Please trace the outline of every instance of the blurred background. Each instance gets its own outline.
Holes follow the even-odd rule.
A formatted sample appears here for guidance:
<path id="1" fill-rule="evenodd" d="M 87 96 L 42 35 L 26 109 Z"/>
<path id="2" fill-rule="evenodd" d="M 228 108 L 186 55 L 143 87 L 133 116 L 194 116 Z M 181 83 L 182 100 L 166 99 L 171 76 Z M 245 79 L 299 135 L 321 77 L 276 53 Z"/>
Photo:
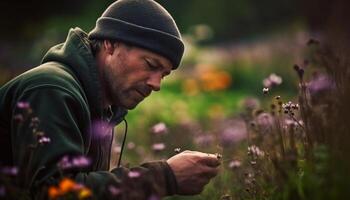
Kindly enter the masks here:
<path id="1" fill-rule="evenodd" d="M 182 113 L 180 118 L 207 118 L 216 108 L 223 116 L 235 111 L 238 100 L 247 95 L 261 95 L 262 80 L 273 73 L 284 78 L 280 88 L 289 96 L 296 92 L 294 77 L 290 75 L 293 63 L 300 59 L 300 53 L 309 37 L 308 26 L 313 19 L 310 15 L 318 9 L 310 7 L 307 2 L 284 0 L 268 0 L 264 1 L 254 0 L 222 0 L 218 1 L 188 0 L 179 0 L 175 1 L 159 0 L 158 2 L 168 9 L 175 19 L 186 43 L 186 50 L 181 69 L 175 72 L 174 76 L 168 77 L 163 87 L 163 93 L 154 95 L 140 106 L 130 117 L 143 115 L 150 110 L 152 105 L 163 105 L 164 112 L 158 112 L 158 120 L 179 121 L 171 109 L 180 110 L 176 106 L 182 106 L 186 101 L 186 113 Z M 37 0 L 32 0 L 19 3 L 12 1 L 3 1 L 0 24 L 1 28 L 0 39 L 0 85 L 16 75 L 40 64 L 41 59 L 48 49 L 54 45 L 63 42 L 69 29 L 77 26 L 88 32 L 94 27 L 96 20 L 113 0 L 77 0 L 71 1 L 65 0 L 44 2 Z M 179 98 L 172 98 L 175 94 Z"/>
<path id="2" fill-rule="evenodd" d="M 180 0 L 176 1 L 158 0 L 175 18 L 182 33 L 186 35 L 191 35 L 192 42 L 194 39 L 197 44 L 205 45 L 214 44 L 219 45 L 222 47 L 227 47 L 231 45 L 250 44 L 260 40 L 264 38 L 269 39 L 271 35 L 278 33 L 284 32 L 284 34 L 302 29 L 305 24 L 305 13 L 309 14 L 310 10 L 305 11 L 306 2 L 283 0 L 279 1 L 275 0 L 260 1 L 256 0 L 245 1 L 241 0 L 232 1 L 228 0 L 212 1 L 188 0 Z M 30 0 L 19 3 L 7 0 L 2 3 L 1 20 L 1 51 L 0 56 L 1 64 L 1 68 L 18 67 L 28 66 L 27 68 L 37 64 L 44 53 L 52 45 L 63 41 L 69 28 L 79 26 L 88 32 L 93 28 L 96 20 L 102 13 L 105 8 L 114 1 L 106 0 L 79 0 L 69 1 L 67 0 L 44 2 L 37 0 Z M 22 59 L 17 59 L 19 54 Z"/>
<path id="3" fill-rule="evenodd" d="M 186 48 L 184 58 L 180 68 L 165 79 L 161 91 L 153 94 L 128 114 L 129 129 L 125 165 L 132 165 L 154 159 L 164 159 L 173 155 L 176 148 L 222 153 L 227 160 L 226 167 L 231 169 L 239 166 L 243 163 L 248 137 L 244 113 L 270 106 L 271 97 L 278 95 L 286 101 L 296 101 L 299 87 L 298 75 L 292 67 L 296 64 L 307 69 L 308 61 L 304 59 L 308 54 L 306 48 L 312 38 L 320 38 L 330 18 L 336 11 L 335 3 L 330 0 L 215 0 L 158 0 L 173 16 L 183 36 Z M 1 3 L 0 22 L 0 85 L 26 70 L 39 65 L 42 57 L 51 46 L 63 42 L 69 29 L 73 27 L 79 27 L 88 32 L 93 28 L 97 19 L 112 1 L 106 0 L 53 0 L 49 1 L 29 0 L 20 3 L 6 0 Z M 243 178 L 238 174 L 232 176 L 231 171 L 224 174 L 201 195 L 187 199 L 218 199 L 226 194 L 232 199 L 257 199 L 246 190 Z M 117 128 L 117 135 L 113 150 L 118 155 L 124 124 Z M 267 195 L 273 193 L 274 187 L 268 185 Z M 265 96 L 262 88 L 268 88 L 270 97 Z M 312 77 L 312 70 L 307 70 L 306 76 Z M 245 196 L 235 194 L 243 191 L 249 194 Z M 266 194 L 261 191 L 261 199 Z M 263 121 L 269 120 L 264 116 Z M 214 189 L 221 186 L 219 190 Z"/>

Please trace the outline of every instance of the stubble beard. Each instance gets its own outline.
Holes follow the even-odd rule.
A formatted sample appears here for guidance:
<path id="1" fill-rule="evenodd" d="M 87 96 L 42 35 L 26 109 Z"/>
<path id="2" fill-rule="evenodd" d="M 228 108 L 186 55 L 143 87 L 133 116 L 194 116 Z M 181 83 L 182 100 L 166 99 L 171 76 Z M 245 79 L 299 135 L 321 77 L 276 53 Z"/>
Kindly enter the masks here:
<path id="1" fill-rule="evenodd" d="M 109 98 L 112 102 L 111 101 L 112 105 L 114 105 L 119 106 L 129 110 L 134 108 L 142 101 L 137 101 L 134 96 L 133 93 L 133 88 L 123 88 L 121 83 L 119 83 L 115 77 L 110 73 L 105 74 L 105 75 L 107 79 L 107 82 L 106 82 L 108 90 L 108 94 Z"/>
<path id="2" fill-rule="evenodd" d="M 118 95 L 119 96 L 116 92 L 118 92 L 118 87 L 117 89 L 118 83 L 116 83 L 117 78 L 115 77 L 113 73 L 111 73 L 107 70 L 104 70 L 103 72 L 104 84 L 105 92 L 105 96 L 110 104 L 113 105 L 120 106 L 121 102 L 120 103 Z"/>

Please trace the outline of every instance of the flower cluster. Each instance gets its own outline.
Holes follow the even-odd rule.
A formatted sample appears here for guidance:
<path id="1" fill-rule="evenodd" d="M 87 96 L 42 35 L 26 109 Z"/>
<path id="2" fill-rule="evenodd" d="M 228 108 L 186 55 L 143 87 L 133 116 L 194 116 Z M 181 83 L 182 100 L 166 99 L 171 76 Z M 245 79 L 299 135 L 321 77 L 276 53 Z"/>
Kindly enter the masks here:
<path id="1" fill-rule="evenodd" d="M 50 199 L 58 199 L 60 198 L 67 199 L 70 197 L 76 199 L 86 199 L 92 196 L 92 191 L 83 185 L 77 183 L 71 179 L 67 178 L 63 178 L 65 179 L 62 179 L 57 187 L 55 186 L 50 186 L 48 190 L 48 195 Z"/>
<path id="2" fill-rule="evenodd" d="M 91 163 L 91 160 L 85 156 L 79 156 L 73 157 L 65 156 L 58 162 L 57 166 L 58 164 L 59 169 L 63 170 L 76 169 L 89 167 Z"/>
<path id="3" fill-rule="evenodd" d="M 265 156 L 265 152 L 259 149 L 260 148 L 255 145 L 252 145 L 248 147 L 248 151 L 247 154 L 252 156 L 254 157 L 261 158 Z"/>
<path id="4" fill-rule="evenodd" d="M 299 110 L 299 104 L 297 103 L 295 104 L 290 101 L 286 103 L 284 103 L 282 104 L 282 108 L 284 113 L 287 114 L 294 116 L 295 115 L 294 111 Z"/>
<path id="5" fill-rule="evenodd" d="M 277 86 L 281 84 L 282 82 L 282 78 L 274 73 L 273 73 L 268 76 L 270 77 L 268 77 L 263 80 L 263 84 L 265 88 L 269 88 Z"/>

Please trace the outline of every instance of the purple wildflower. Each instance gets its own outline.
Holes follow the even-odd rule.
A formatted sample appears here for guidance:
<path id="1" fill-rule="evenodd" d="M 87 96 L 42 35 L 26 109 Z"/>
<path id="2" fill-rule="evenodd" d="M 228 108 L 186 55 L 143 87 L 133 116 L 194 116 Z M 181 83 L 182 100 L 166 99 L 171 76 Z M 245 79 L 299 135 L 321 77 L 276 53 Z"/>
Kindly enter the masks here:
<path id="1" fill-rule="evenodd" d="M 214 139 L 213 135 L 207 134 L 200 134 L 202 135 L 195 136 L 194 141 L 197 145 L 203 147 L 207 147 L 211 145 L 214 140 Z"/>
<path id="2" fill-rule="evenodd" d="M 156 143 L 152 145 L 152 149 L 155 151 L 161 151 L 165 149 L 165 144 L 163 143 Z"/>
<path id="3" fill-rule="evenodd" d="M 116 196 L 120 194 L 121 194 L 121 189 L 116 187 L 112 185 L 111 185 L 107 187 L 109 188 L 108 189 L 110 193 L 114 196 Z"/>
<path id="4" fill-rule="evenodd" d="M 91 126 L 92 133 L 95 137 L 99 138 L 103 138 L 107 136 L 111 136 L 112 128 L 113 128 L 108 122 L 100 120 L 99 120 L 92 122 L 92 128 Z"/>
<path id="5" fill-rule="evenodd" d="M 69 160 L 69 157 L 68 156 L 64 156 L 59 162 L 58 164 L 59 168 L 64 169 L 68 169 L 72 167 L 72 165 Z"/>
<path id="6" fill-rule="evenodd" d="M 243 120 L 237 119 L 233 119 L 235 120 L 231 120 L 228 124 L 229 126 L 224 127 L 224 128 L 219 135 L 219 139 L 221 144 L 224 146 L 229 146 L 242 140 L 246 138 L 247 137 L 247 133 L 246 124 Z"/>
<path id="7" fill-rule="evenodd" d="M 1 168 L 1 173 L 6 175 L 15 176 L 18 174 L 18 168 L 14 166 L 13 167 L 7 166 Z"/>
<path id="8" fill-rule="evenodd" d="M 292 119 L 287 118 L 285 119 L 284 120 L 284 124 L 283 128 L 288 129 L 286 128 L 291 127 L 302 126 L 304 124 L 302 120 L 296 121 Z"/>
<path id="9" fill-rule="evenodd" d="M 228 164 L 228 166 L 230 169 L 234 169 L 240 167 L 241 165 L 241 161 L 237 160 L 233 160 L 229 162 L 231 163 Z"/>
<path id="10" fill-rule="evenodd" d="M 284 121 L 284 124 L 287 126 L 296 126 L 297 124 L 297 122 L 291 119 L 286 118 Z"/>
<path id="11" fill-rule="evenodd" d="M 17 107 L 21 109 L 29 109 L 30 108 L 30 104 L 28 102 L 20 101 L 21 102 L 17 102 Z"/>
<path id="12" fill-rule="evenodd" d="M 161 122 L 162 123 L 155 124 L 151 129 L 152 133 L 159 135 L 162 135 L 167 133 L 168 131 L 167 127 L 165 123 Z"/>
<path id="13" fill-rule="evenodd" d="M 267 128 L 272 126 L 274 122 L 274 119 L 272 115 L 268 113 L 264 113 L 266 112 L 259 114 L 256 118 L 256 123 L 262 128 Z"/>
<path id="14" fill-rule="evenodd" d="M 131 178 L 137 178 L 141 176 L 141 173 L 137 171 L 131 171 L 128 173 L 128 177 Z"/>
<path id="15" fill-rule="evenodd" d="M 248 147 L 248 155 L 251 155 L 257 157 L 263 157 L 265 156 L 265 152 L 259 149 L 260 148 L 255 145 L 252 145 Z"/>
<path id="16" fill-rule="evenodd" d="M 51 142 L 51 139 L 50 138 L 45 136 L 41 136 L 40 138 L 39 136 L 38 143 L 44 145 L 42 144 L 47 144 Z"/>
<path id="17" fill-rule="evenodd" d="M 252 110 L 256 109 L 260 107 L 260 103 L 258 99 L 254 98 L 250 98 L 252 97 L 248 98 L 245 98 L 241 103 L 242 106 L 247 110 Z"/>
<path id="18" fill-rule="evenodd" d="M 240 125 L 239 123 L 239 125 L 232 127 L 227 128 L 221 133 L 220 138 L 221 144 L 224 146 L 229 146 L 242 140 L 246 138 L 247 136 L 246 128 L 245 125 Z"/>
<path id="19" fill-rule="evenodd" d="M 76 168 L 85 168 L 87 167 L 91 164 L 91 160 L 85 156 L 78 156 L 69 158 L 68 156 L 64 156 L 59 162 L 58 164 L 59 168 L 64 170 Z"/>
<path id="20" fill-rule="evenodd" d="M 318 103 L 318 101 L 322 100 L 322 97 L 329 97 L 332 95 L 329 95 L 331 91 L 335 89 L 336 87 L 334 80 L 332 80 L 329 76 L 322 74 L 315 74 L 313 78 L 310 82 L 307 83 L 307 87 L 311 97 L 313 103 Z"/>
<path id="21" fill-rule="evenodd" d="M 81 168 L 87 167 L 91 164 L 91 160 L 88 158 L 84 156 L 77 156 L 79 157 L 75 157 L 72 159 L 72 163 L 74 167 Z"/>
<path id="22" fill-rule="evenodd" d="M 273 73 L 269 75 L 269 77 L 263 80 L 263 83 L 264 87 L 270 88 L 276 86 L 280 85 L 282 82 L 282 78 L 279 76 Z"/>

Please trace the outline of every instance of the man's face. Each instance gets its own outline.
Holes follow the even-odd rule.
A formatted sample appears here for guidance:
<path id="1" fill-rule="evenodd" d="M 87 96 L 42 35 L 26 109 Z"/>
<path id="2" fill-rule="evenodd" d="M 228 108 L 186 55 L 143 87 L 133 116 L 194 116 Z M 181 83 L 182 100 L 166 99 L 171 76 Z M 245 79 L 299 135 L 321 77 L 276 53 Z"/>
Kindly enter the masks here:
<path id="1" fill-rule="evenodd" d="M 132 109 L 153 91 L 159 91 L 162 78 L 169 74 L 170 74 L 172 67 L 171 62 L 164 57 L 144 49 L 136 47 L 131 47 L 121 43 L 113 44 L 113 50 L 106 58 L 105 65 L 102 70 L 106 89 L 106 95 L 109 102 L 113 105 L 117 105 L 128 109 Z"/>

